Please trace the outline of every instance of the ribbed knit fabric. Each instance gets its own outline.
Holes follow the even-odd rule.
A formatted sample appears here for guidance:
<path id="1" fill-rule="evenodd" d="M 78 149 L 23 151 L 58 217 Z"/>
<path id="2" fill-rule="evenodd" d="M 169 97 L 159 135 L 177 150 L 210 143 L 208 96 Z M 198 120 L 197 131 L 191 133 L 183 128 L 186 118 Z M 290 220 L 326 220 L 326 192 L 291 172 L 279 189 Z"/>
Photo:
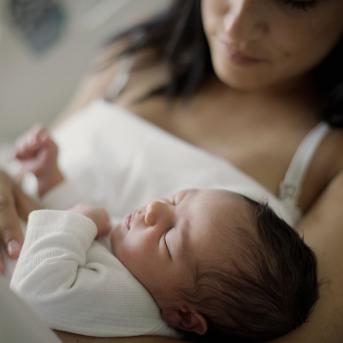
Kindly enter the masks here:
<path id="1" fill-rule="evenodd" d="M 178 337 L 177 333 L 166 325 L 160 317 L 159 310 L 149 293 L 145 289 L 107 248 L 104 244 L 94 240 L 97 230 L 94 223 L 89 219 L 81 215 L 69 211 L 47 210 L 40 210 L 31 212 L 28 223 L 25 241 L 11 281 L 11 288 L 17 292 L 38 314 L 51 328 L 85 335 L 105 337 L 110 336 L 160 335 L 165 336 Z"/>

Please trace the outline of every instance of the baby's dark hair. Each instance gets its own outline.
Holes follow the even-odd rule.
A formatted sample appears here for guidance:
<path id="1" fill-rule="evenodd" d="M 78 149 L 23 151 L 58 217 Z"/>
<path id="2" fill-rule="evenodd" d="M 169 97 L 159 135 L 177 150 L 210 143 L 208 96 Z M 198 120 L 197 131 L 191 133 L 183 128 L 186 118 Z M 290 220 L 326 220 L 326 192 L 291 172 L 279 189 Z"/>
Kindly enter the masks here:
<path id="1" fill-rule="evenodd" d="M 182 290 L 180 295 L 197 309 L 206 318 L 208 325 L 208 330 L 204 336 L 195 336 L 191 334 L 187 338 L 198 342 L 226 342 L 230 340 L 234 342 L 260 342 L 276 338 L 283 335 L 304 323 L 309 315 L 313 306 L 318 298 L 319 290 L 317 278 L 317 268 L 316 257 L 300 236 L 267 205 L 245 198 L 252 210 L 257 233 L 253 235 L 251 230 L 240 228 L 239 245 L 239 254 L 233 258 L 234 268 L 222 266 L 207 269 L 199 266 L 195 276 L 194 289 Z"/>

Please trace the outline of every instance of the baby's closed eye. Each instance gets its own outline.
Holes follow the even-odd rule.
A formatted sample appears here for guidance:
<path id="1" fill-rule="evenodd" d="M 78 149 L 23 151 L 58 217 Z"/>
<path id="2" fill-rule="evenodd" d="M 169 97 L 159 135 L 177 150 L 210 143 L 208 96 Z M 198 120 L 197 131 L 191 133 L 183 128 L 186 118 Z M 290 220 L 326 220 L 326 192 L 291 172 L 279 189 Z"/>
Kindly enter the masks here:
<path id="1" fill-rule="evenodd" d="M 172 259 L 171 249 L 170 245 L 170 241 L 168 244 L 168 237 L 170 237 L 170 233 L 174 230 L 175 230 L 175 227 L 171 227 L 164 235 L 164 241 L 166 249 L 170 258 Z"/>

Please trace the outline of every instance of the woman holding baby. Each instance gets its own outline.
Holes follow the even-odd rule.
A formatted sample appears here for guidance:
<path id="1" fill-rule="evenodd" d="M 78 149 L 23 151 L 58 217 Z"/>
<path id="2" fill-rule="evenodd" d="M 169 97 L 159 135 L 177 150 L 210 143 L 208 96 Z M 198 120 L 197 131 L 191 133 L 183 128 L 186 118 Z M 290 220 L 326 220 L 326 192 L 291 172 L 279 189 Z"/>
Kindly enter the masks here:
<path id="1" fill-rule="evenodd" d="M 210 153 L 234 164 L 241 172 L 250 176 L 272 194 L 281 199 L 292 209 L 297 222 L 296 227 L 317 256 L 320 287 L 320 298 L 307 323 L 279 340 L 283 343 L 302 342 L 339 342 L 343 334 L 341 323 L 343 318 L 343 291 L 341 243 L 343 239 L 342 223 L 343 183 L 343 132 L 339 129 L 343 124 L 343 74 L 342 67 L 343 3 L 339 0 L 230 0 L 175 0 L 167 11 L 150 21 L 132 29 L 113 40 L 99 64 L 77 96 L 68 113 L 72 113 L 100 96 L 112 101 L 168 132 Z M 29 210 L 27 203 L 12 180 L 1 173 L 0 185 L 1 199 L 0 232 L 10 255 L 17 256 L 22 239 L 17 230 L 18 213 L 22 215 Z"/>

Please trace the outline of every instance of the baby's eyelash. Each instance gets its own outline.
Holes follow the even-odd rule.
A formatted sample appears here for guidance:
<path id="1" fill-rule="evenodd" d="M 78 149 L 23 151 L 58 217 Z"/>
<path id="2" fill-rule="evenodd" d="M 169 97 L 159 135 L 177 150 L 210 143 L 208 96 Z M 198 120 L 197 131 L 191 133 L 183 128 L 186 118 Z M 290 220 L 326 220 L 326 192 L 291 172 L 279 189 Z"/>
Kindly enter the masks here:
<path id="1" fill-rule="evenodd" d="M 318 2 L 318 0 L 283 0 L 285 4 L 286 5 L 295 9 L 304 10 L 302 11 L 307 11 L 315 6 Z"/>
<path id="2" fill-rule="evenodd" d="M 172 259 L 172 257 L 167 243 L 166 238 L 167 233 L 165 233 L 164 236 L 164 241 L 166 248 L 167 251 L 170 258 Z"/>

